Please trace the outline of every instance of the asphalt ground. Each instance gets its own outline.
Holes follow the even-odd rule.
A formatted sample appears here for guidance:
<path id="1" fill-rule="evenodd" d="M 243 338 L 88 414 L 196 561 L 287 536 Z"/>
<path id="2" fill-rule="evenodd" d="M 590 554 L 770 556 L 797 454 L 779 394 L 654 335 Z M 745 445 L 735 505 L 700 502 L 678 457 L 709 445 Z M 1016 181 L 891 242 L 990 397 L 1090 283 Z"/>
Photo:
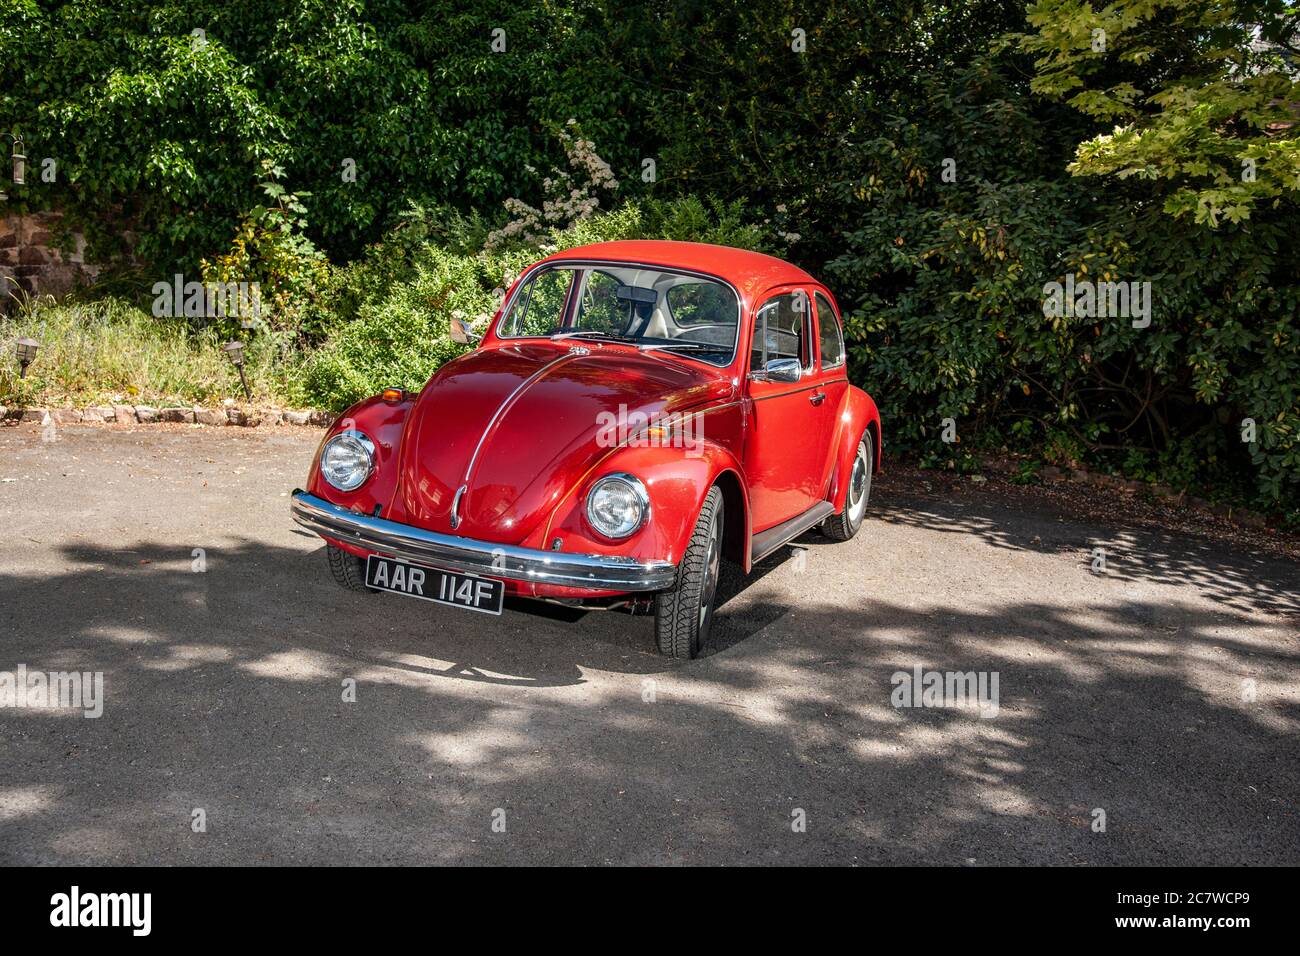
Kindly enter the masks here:
<path id="1" fill-rule="evenodd" d="M 0 864 L 336 864 L 1300 864 L 1300 565 L 1286 557 L 1205 536 L 1126 524 L 1120 510 L 1080 515 L 1037 495 L 888 471 L 877 481 L 864 529 L 847 545 L 809 535 L 773 556 L 724 597 L 707 657 L 678 663 L 655 656 L 649 619 L 518 604 L 494 618 L 394 596 L 348 594 L 330 581 L 321 544 L 290 521 L 287 492 L 302 482 L 320 434 L 316 429 L 76 426 L 0 428 L 0 671 L 103 673 L 102 716 L 89 720 L 76 708 L 0 707 Z M 899 706 L 900 676 L 919 671 L 983 675 L 984 706 L 943 697 L 936 706 Z"/>

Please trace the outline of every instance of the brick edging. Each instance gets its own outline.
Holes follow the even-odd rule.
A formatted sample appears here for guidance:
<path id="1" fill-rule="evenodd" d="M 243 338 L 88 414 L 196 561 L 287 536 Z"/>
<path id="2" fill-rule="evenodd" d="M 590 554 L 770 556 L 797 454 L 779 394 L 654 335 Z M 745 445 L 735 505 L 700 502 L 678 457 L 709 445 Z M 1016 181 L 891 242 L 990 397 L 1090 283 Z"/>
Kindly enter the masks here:
<path id="1" fill-rule="evenodd" d="M 0 405 L 0 419 L 34 422 L 43 424 L 100 423 L 127 424 L 168 422 L 216 426 L 231 425 L 253 427 L 264 424 L 281 424 L 324 427 L 332 423 L 336 417 L 335 413 L 322 410 L 292 410 L 230 406 L 207 408 L 196 406 L 157 406 L 116 404 L 57 408 L 7 408 Z"/>

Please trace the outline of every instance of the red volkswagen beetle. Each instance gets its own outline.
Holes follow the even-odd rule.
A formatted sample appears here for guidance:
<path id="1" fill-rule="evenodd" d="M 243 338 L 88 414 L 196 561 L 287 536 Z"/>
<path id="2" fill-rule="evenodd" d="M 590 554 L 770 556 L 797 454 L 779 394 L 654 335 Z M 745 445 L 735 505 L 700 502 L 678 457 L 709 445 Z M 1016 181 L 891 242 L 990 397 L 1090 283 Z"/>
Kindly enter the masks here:
<path id="1" fill-rule="evenodd" d="M 831 293 L 801 269 L 766 255 L 718 246 L 668 241 L 623 241 L 572 248 L 531 266 L 512 287 L 477 348 L 441 367 L 417 396 L 392 388 L 347 410 L 326 434 L 304 490 L 293 492 L 295 520 L 326 539 L 329 566 L 338 583 L 354 591 L 387 591 L 499 615 L 505 595 L 653 613 L 659 651 L 680 658 L 695 657 L 708 635 L 722 560 L 744 569 L 814 526 L 839 542 L 854 536 L 862 521 L 881 448 L 880 416 L 870 396 L 847 382 L 842 328 Z M 454 321 L 453 337 L 466 342 L 468 330 Z"/>

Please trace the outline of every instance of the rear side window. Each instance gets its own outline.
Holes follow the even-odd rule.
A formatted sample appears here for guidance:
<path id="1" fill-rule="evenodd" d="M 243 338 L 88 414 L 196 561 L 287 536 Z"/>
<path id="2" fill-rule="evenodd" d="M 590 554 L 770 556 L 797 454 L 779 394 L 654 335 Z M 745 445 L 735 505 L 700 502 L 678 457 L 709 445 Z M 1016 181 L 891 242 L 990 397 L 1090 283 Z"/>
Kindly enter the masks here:
<path id="1" fill-rule="evenodd" d="M 805 292 L 797 291 L 777 296 L 767 301 L 756 314 L 751 359 L 751 370 L 764 370 L 768 362 L 780 358 L 798 358 L 805 369 L 811 367 L 811 351 L 808 340 L 809 301 Z"/>
<path id="2" fill-rule="evenodd" d="M 843 365 L 845 361 L 845 352 L 841 328 L 831 304 L 823 294 L 817 293 L 816 298 L 819 327 L 819 335 L 822 369 L 828 369 Z"/>

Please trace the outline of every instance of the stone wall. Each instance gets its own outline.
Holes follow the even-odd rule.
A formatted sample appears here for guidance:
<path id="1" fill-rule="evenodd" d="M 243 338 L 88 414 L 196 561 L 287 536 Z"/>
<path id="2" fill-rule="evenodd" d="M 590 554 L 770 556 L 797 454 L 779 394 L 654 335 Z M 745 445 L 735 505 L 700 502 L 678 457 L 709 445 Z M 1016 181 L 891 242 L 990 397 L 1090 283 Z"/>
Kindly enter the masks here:
<path id="1" fill-rule="evenodd" d="M 88 284 L 97 277 L 100 267 L 84 262 L 85 239 L 79 234 L 73 236 L 74 246 L 66 252 L 55 246 L 54 232 L 61 215 L 58 211 L 22 215 L 0 216 L 0 297 L 0 312 L 13 303 L 9 294 L 20 289 L 33 295 L 47 294 L 61 296 L 79 285 Z"/>
<path id="2" fill-rule="evenodd" d="M 95 405 L 83 407 L 46 408 L 0 407 L 0 423 L 9 425 L 24 422 L 35 422 L 43 425 L 85 423 L 143 424 L 168 423 L 199 425 L 229 425 L 246 426 L 271 425 L 330 426 L 338 417 L 337 413 L 323 410 L 291 410 L 242 406 L 228 398 L 220 407 L 206 408 L 197 406 Z"/>

